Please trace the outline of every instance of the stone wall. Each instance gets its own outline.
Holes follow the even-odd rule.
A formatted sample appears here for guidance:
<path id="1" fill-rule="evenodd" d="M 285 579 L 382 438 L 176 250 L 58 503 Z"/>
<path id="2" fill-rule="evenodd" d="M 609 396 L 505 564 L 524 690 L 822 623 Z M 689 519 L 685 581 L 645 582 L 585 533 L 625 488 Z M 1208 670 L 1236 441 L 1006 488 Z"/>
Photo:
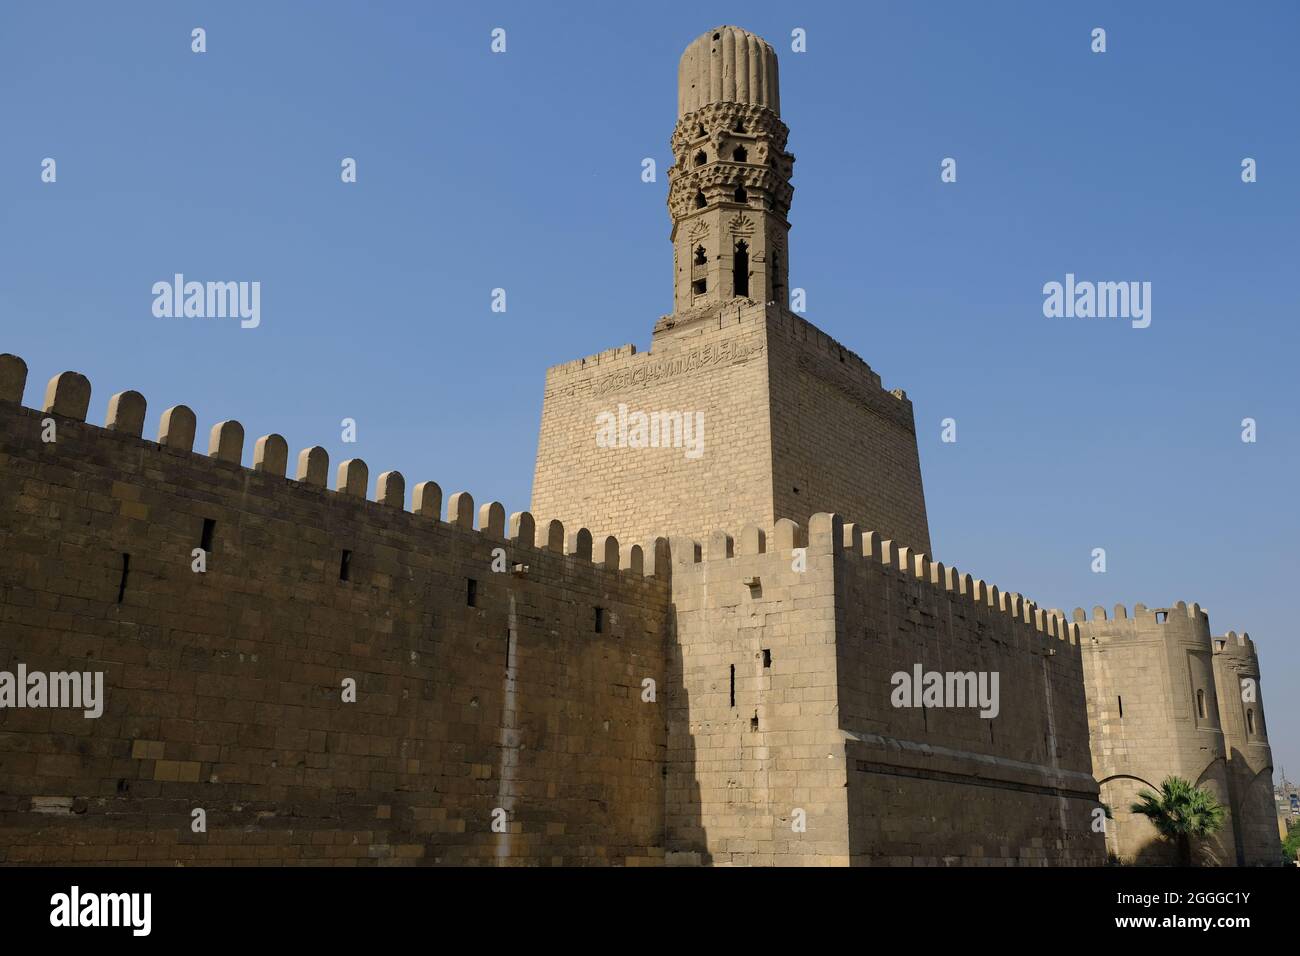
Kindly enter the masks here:
<path id="1" fill-rule="evenodd" d="M 629 540 L 643 541 L 659 535 L 694 534 L 751 521 L 768 525 L 772 519 L 771 457 L 763 311 L 761 307 L 721 309 L 714 322 L 697 324 L 689 335 L 656 341 L 653 351 L 638 354 L 630 345 L 548 370 L 531 507 L 539 519 L 556 519 Z M 704 419 L 702 454 L 692 459 L 682 447 L 599 447 L 595 439 L 599 414 L 618 415 L 620 403 L 630 412 L 675 412 Z"/>
<path id="2" fill-rule="evenodd" d="M 1098 865 L 1104 858 L 1104 838 L 1097 829 L 1098 788 L 1092 776 L 1079 642 L 1059 611 L 1045 611 L 1020 595 L 1005 593 L 872 533 L 845 526 L 836 558 L 837 677 L 840 724 L 845 736 L 852 863 L 859 865 Z M 895 706 L 893 674 L 915 675 L 918 664 L 922 673 L 997 675 L 996 714 L 984 717 L 973 699 L 945 701 L 944 707 Z"/>
<path id="3" fill-rule="evenodd" d="M 1109 619 L 1104 608 L 1095 607 L 1090 621 L 1080 609 L 1073 614 L 1081 632 L 1094 773 L 1101 787 L 1102 800 L 1111 807 L 1114 817 L 1108 826 L 1107 851 L 1124 862 L 1163 865 L 1177 861 L 1174 845 L 1162 840 L 1146 817 L 1129 812 L 1142 790 L 1158 791 L 1165 777 L 1176 775 L 1212 792 L 1227 809 L 1232 805 L 1225 742 L 1214 675 L 1213 654 L 1207 615 L 1195 604 L 1189 607 L 1181 602 L 1172 609 L 1150 609 L 1136 604 L 1131 617 L 1121 604 Z M 1230 812 L 1222 830 L 1199 847 L 1197 861 L 1233 865 L 1237 855 L 1233 823 Z"/>
<path id="4" fill-rule="evenodd" d="M 802 543 L 799 527 L 782 521 L 770 542 L 758 527 L 746 527 L 737 540 L 717 531 L 701 546 L 685 538 L 672 539 L 674 601 L 678 628 L 668 667 L 677 676 L 669 703 L 667 845 L 669 862 L 752 865 L 845 865 L 849 864 L 843 745 L 837 718 L 835 656 L 834 581 L 829 557 L 808 558 L 806 570 L 796 570 L 791 550 Z"/>
<path id="5" fill-rule="evenodd" d="M 1218 701 L 1228 760 L 1231 806 L 1238 865 L 1278 865 L 1280 853 L 1276 822 L 1276 806 L 1272 784 L 1273 766 L 1264 714 L 1259 664 L 1254 643 L 1247 634 L 1230 633 L 1214 639 L 1214 672 Z"/>
<path id="6" fill-rule="evenodd" d="M 802 521 L 811 513 L 827 512 L 875 530 L 899 544 L 930 554 L 931 545 L 912 407 L 904 393 L 885 391 L 878 376 L 861 358 L 795 314 L 782 310 L 770 311 L 767 340 L 775 517 Z"/>
<path id="7" fill-rule="evenodd" d="M 134 391 L 113 395 L 104 429 L 85 423 L 91 383 L 73 372 L 54 378 L 40 412 L 20 406 L 27 368 L 11 356 L 0 356 L 0 672 L 102 673 L 106 700 L 97 719 L 72 708 L 0 708 L 0 862 L 566 864 L 1024 865 L 1100 863 L 1104 838 L 1093 828 L 1099 797 L 1114 809 L 1108 849 L 1127 860 L 1160 862 L 1168 851 L 1127 808 L 1139 790 L 1174 772 L 1214 791 L 1233 812 L 1212 848 L 1221 862 L 1271 862 L 1268 746 L 1261 699 L 1249 708 L 1232 689 L 1260 672 L 1253 644 L 1232 634 L 1213 642 L 1197 606 L 1075 621 L 931 560 L 916 549 L 825 512 L 814 515 L 806 531 L 786 517 L 728 533 L 648 539 L 643 547 L 487 504 L 476 510 L 468 493 L 444 496 L 432 481 L 407 489 L 395 471 L 371 479 L 363 461 L 342 462 L 331 491 L 324 449 L 305 449 L 290 480 L 284 439 L 261 437 L 246 469 L 243 428 L 233 421 L 212 426 L 207 455 L 194 453 L 195 419 L 183 405 L 162 412 L 157 442 L 142 439 L 146 402 Z M 999 675 L 998 715 L 985 719 L 971 706 L 894 707 L 892 676 L 914 670 Z M 767 349 L 719 363 L 718 377 L 767 375 Z M 689 364 L 660 374 L 684 395 L 704 368 Z M 697 507 L 696 497 L 666 482 L 655 500 Z M 629 376 L 630 350 L 596 364 Z M 195 809 L 206 813 L 206 833 L 191 829 Z"/>
<path id="8" fill-rule="evenodd" d="M 0 671 L 100 671 L 107 701 L 98 720 L 71 709 L 0 709 L 0 862 L 608 864 L 656 863 L 663 853 L 665 723 L 659 706 L 641 701 L 643 679 L 663 682 L 669 587 L 664 577 L 644 577 L 640 550 L 599 541 L 594 565 L 590 534 L 537 528 L 526 514 L 514 516 L 508 533 L 500 504 L 484 505 L 475 531 L 469 495 L 451 496 L 447 522 L 439 519 L 441 493 L 430 483 L 416 488 L 415 513 L 406 511 L 400 475 L 381 475 L 376 501 L 368 501 L 365 466 L 355 460 L 340 467 L 339 490 L 325 489 L 323 450 L 305 456 L 303 481 L 285 479 L 283 439 L 258 442 L 257 471 L 241 467 L 242 438 L 235 422 L 214 428 L 213 456 L 192 453 L 193 417 L 183 407 L 165 412 L 162 444 L 137 438 L 144 408 L 133 392 L 114 400 L 107 430 L 83 423 L 90 383 L 65 373 L 40 413 L 11 402 L 17 361 L 6 358 L 0 380 Z M 191 568 L 210 520 L 206 574 Z M 207 833 L 190 830 L 195 808 L 206 810 Z M 492 832 L 496 808 L 505 810 L 507 833 Z M 493 571 L 495 548 L 506 550 L 505 572 Z M 356 681 L 355 703 L 342 701 L 346 679 Z M 42 442 L 45 420 L 54 422 L 56 441 Z"/>
<path id="9" fill-rule="evenodd" d="M 771 534 L 778 518 L 805 521 L 810 513 L 833 512 L 872 527 L 912 547 L 929 550 L 930 540 L 911 405 L 903 395 L 886 391 L 867 364 L 808 323 L 783 309 L 750 303 L 667 319 L 656 332 L 651 352 L 638 354 L 631 345 L 548 370 L 531 507 L 539 518 L 554 518 L 637 541 L 656 535 L 705 536 L 714 529 L 754 524 Z M 620 402 L 631 411 L 702 412 L 705 426 L 702 455 L 690 460 L 680 448 L 601 448 L 595 441 L 599 414 L 618 414 Z"/>
<path id="10" fill-rule="evenodd" d="M 669 709 L 668 853 L 670 861 L 753 864 L 890 865 L 1006 865 L 1099 864 L 1104 856 L 1104 838 L 1094 826 L 1098 792 L 1091 773 L 1079 646 L 1063 616 L 978 582 L 832 516 L 814 515 L 805 540 L 799 527 L 783 519 L 770 542 L 757 527 L 746 527 L 737 541 L 717 532 L 702 547 L 676 538 L 672 543 L 678 653 L 669 668 L 681 672 L 681 689 Z M 919 663 L 934 670 L 998 672 L 1000 713 L 986 720 L 974 710 L 894 708 L 891 698 L 893 674 Z"/>

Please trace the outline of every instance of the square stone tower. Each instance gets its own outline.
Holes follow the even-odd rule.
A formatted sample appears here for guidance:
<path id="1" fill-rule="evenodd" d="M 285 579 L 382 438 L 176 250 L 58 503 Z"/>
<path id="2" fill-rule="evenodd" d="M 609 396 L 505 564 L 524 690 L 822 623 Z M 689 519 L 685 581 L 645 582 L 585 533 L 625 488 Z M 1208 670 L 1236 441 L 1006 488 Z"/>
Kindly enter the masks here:
<path id="1" fill-rule="evenodd" d="M 688 46 L 679 65 L 679 117 L 671 141 L 674 154 L 668 201 L 674 254 L 674 312 L 657 321 L 648 354 L 629 345 L 548 369 L 531 506 L 533 515 L 633 543 L 675 534 L 698 535 L 751 522 L 770 531 L 781 517 L 804 523 L 813 512 L 834 512 L 922 553 L 931 551 L 912 407 L 902 390 L 888 391 L 865 361 L 788 309 L 788 241 L 793 157 L 785 148 L 789 131 L 780 118 L 776 52 L 765 41 L 736 27 L 719 27 Z"/>

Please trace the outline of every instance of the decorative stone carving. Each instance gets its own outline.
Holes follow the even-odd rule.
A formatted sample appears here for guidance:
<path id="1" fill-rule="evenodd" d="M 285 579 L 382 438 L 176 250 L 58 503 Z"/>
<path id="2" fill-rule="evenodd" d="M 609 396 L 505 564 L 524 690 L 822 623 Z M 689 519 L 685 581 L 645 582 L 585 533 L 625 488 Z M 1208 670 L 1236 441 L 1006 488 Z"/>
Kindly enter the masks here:
<path id="1" fill-rule="evenodd" d="M 733 236 L 751 236 L 755 231 L 755 226 L 753 221 L 743 213 L 739 213 L 728 220 L 728 226 L 729 230 Z"/>

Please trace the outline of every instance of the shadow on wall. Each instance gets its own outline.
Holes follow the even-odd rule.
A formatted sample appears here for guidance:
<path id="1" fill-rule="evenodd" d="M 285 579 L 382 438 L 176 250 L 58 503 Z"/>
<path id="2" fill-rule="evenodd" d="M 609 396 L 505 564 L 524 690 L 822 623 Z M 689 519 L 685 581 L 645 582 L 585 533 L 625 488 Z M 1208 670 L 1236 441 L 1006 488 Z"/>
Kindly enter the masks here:
<path id="1" fill-rule="evenodd" d="M 1116 775 L 1100 782 L 1103 803 L 1110 807 L 1113 817 L 1107 824 L 1107 865 L 1173 867 L 1178 866 L 1178 851 L 1175 843 L 1162 837 L 1148 817 L 1131 812 L 1130 808 L 1143 790 L 1160 793 L 1160 786 L 1140 777 L 1128 775 Z M 1212 761 L 1195 784 L 1211 790 L 1228 811 L 1221 829 L 1210 838 L 1192 839 L 1192 866 L 1231 866 L 1236 864 L 1235 849 L 1232 841 L 1233 823 L 1227 797 L 1211 776 L 1217 767 L 1222 768 L 1223 760 Z"/>
<path id="2" fill-rule="evenodd" d="M 665 778 L 665 852 L 667 865 L 692 866 L 709 866 L 715 861 L 708 849 L 705 829 L 703 825 L 701 792 L 697 772 L 696 745 L 690 722 L 690 697 L 685 685 L 684 660 L 675 605 L 670 605 L 665 624 L 665 693 L 667 733 L 667 753 L 663 771 Z M 662 567 L 671 575 L 672 561 L 668 539 L 657 538 L 653 544 L 656 575 Z"/>
<path id="3" fill-rule="evenodd" d="M 1176 852 L 1172 843 L 1164 840 L 1156 834 L 1148 843 L 1138 848 L 1131 859 L 1111 860 L 1112 864 L 1138 866 L 1177 867 Z M 1201 841 L 1196 841 L 1193 850 L 1193 865 L 1200 867 L 1215 867 L 1233 864 L 1231 859 L 1223 859 L 1220 851 L 1211 844 Z"/>
<path id="4" fill-rule="evenodd" d="M 1234 770 L 1234 803 L 1232 810 L 1238 853 L 1238 866 L 1275 866 L 1281 859 L 1281 846 L 1276 819 L 1276 807 L 1273 790 L 1273 768 L 1271 763 L 1252 774 L 1249 756 L 1234 747 L 1230 754 L 1229 768 Z"/>

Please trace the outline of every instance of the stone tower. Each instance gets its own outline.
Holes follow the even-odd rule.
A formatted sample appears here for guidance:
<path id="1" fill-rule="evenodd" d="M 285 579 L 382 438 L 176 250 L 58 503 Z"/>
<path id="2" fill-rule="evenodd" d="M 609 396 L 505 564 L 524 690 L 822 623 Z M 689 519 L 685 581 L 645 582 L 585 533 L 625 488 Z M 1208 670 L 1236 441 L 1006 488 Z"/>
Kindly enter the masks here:
<path id="1" fill-rule="evenodd" d="M 669 206 L 675 262 L 674 313 L 678 316 L 701 313 L 739 297 L 760 302 L 784 302 L 788 290 L 787 235 L 794 158 L 785 148 L 789 131 L 780 118 L 777 55 L 766 41 L 737 27 L 723 26 L 694 40 L 685 51 L 679 64 L 678 119 L 671 142 L 675 163 L 669 172 Z"/>
<path id="2" fill-rule="evenodd" d="M 1254 643 L 1247 634 L 1229 631 L 1226 635 L 1214 638 L 1214 672 L 1220 713 L 1228 760 L 1231 804 L 1238 865 L 1275 865 L 1278 856 L 1276 814 L 1272 782 L 1272 760 L 1265 722 L 1260 680 L 1260 668 Z"/>
<path id="3" fill-rule="evenodd" d="M 1074 612 L 1081 634 L 1094 775 L 1100 784 L 1102 801 L 1110 806 L 1115 818 L 1107 828 L 1108 852 L 1128 862 L 1165 864 L 1174 860 L 1172 846 L 1159 840 L 1152 824 L 1128 809 L 1143 789 L 1157 791 L 1165 778 L 1173 774 L 1212 792 L 1229 813 L 1222 830 L 1201 845 L 1218 864 L 1276 865 L 1277 853 L 1271 798 L 1272 765 L 1258 689 L 1259 670 L 1253 644 L 1235 634 L 1213 639 L 1205 610 L 1180 602 L 1172 608 L 1149 609 L 1138 603 L 1131 617 L 1121 604 L 1109 619 L 1103 607 L 1094 608 L 1092 620 L 1086 622 L 1082 610 Z M 1251 701 L 1244 701 L 1241 684 L 1246 677 L 1255 680 Z"/>
<path id="4" fill-rule="evenodd" d="M 659 535 L 705 535 L 715 529 L 754 524 L 770 533 L 782 517 L 804 523 L 812 513 L 834 513 L 921 552 L 931 549 L 911 402 L 901 390 L 887 390 L 865 361 L 788 308 L 791 290 L 787 241 L 794 157 L 785 149 L 789 130 L 781 119 L 777 57 L 769 43 L 739 28 L 722 25 L 688 44 L 678 69 L 678 118 L 673 135 L 668 199 L 674 260 L 673 311 L 655 322 L 650 353 L 628 345 L 548 369 L 531 506 L 536 516 L 643 543 Z M 618 421 L 618 442 L 598 439 L 598 420 Z M 654 419 L 643 433 L 637 422 Z M 694 429 L 682 442 L 684 424 Z"/>

